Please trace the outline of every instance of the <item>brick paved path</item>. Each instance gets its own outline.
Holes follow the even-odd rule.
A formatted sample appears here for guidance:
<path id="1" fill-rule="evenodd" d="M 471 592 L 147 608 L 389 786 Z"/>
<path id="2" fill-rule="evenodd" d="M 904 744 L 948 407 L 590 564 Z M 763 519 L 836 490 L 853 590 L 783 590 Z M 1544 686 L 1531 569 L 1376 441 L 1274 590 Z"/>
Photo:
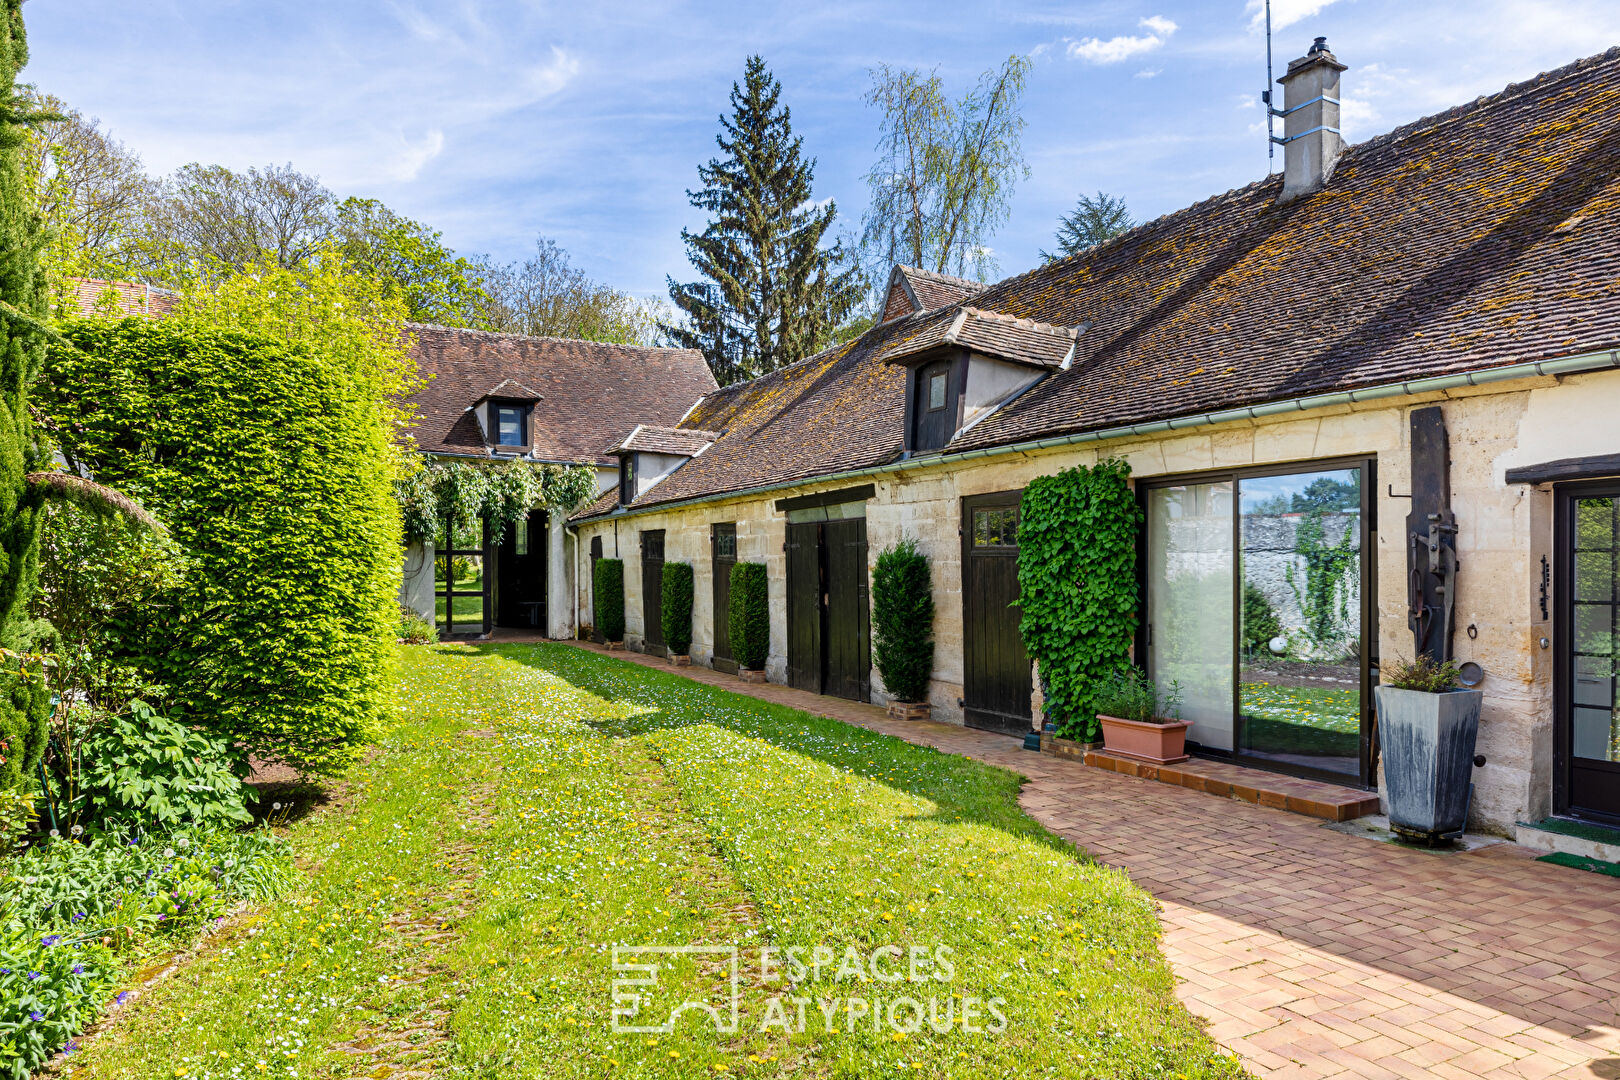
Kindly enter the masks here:
<path id="1" fill-rule="evenodd" d="M 750 685 L 704 668 L 678 668 L 640 654 L 614 653 L 620 658 L 1007 767 L 1029 777 L 1020 800 L 1031 815 L 1109 864 L 1121 867 L 1162 903 L 1165 953 L 1181 981 L 1177 992 L 1191 1011 L 1210 1020 L 1211 1035 L 1265 1077 L 1620 1078 L 1620 881 L 1532 860 L 1531 852 L 1508 843 L 1456 855 L 1425 854 L 1334 832 L 1312 819 L 1022 751 L 1014 739 L 943 724 L 890 722 L 879 708 L 771 685 Z"/>

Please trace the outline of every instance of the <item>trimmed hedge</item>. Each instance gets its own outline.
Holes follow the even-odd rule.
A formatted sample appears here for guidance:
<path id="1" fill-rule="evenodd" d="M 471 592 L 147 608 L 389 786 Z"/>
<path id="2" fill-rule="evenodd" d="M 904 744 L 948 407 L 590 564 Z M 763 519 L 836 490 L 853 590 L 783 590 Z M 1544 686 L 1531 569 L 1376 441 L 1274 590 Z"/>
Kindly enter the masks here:
<path id="1" fill-rule="evenodd" d="M 888 693 L 904 703 L 926 700 L 934 659 L 933 623 L 935 614 L 931 588 L 931 574 L 928 559 L 918 551 L 914 540 L 906 539 L 882 551 L 874 567 L 872 588 L 873 658 Z"/>
<path id="2" fill-rule="evenodd" d="M 316 773 L 338 770 L 378 731 L 387 705 L 397 617 L 399 531 L 385 372 L 361 368 L 347 346 L 221 326 L 204 316 L 176 315 L 163 320 L 69 319 L 60 330 L 77 348 L 50 348 L 41 402 L 70 461 L 90 466 L 99 480 L 129 494 L 163 518 L 190 565 L 177 586 L 144 611 L 143 631 L 129 638 L 134 662 L 170 691 L 164 711 L 244 752 Z"/>
<path id="3" fill-rule="evenodd" d="M 1063 737 L 1089 741 L 1099 730 L 1091 695 L 1121 667 L 1127 665 L 1138 619 L 1136 551 L 1140 511 L 1129 483 L 1129 465 L 1109 458 L 1090 468 L 1082 466 L 1032 480 L 1021 498 L 1019 535 L 1020 632 L 1029 655 L 1038 661 L 1046 714 Z"/>
<path id="4" fill-rule="evenodd" d="M 688 654 L 691 646 L 694 593 L 694 572 L 691 564 L 684 562 L 670 562 L 664 564 L 662 573 L 661 624 L 665 644 L 671 656 Z"/>
<path id="5" fill-rule="evenodd" d="M 731 649 L 739 667 L 748 670 L 763 670 L 769 654 L 769 624 L 768 585 L 765 565 L 761 563 L 739 562 L 733 565 L 731 573 L 729 621 Z"/>
<path id="6" fill-rule="evenodd" d="M 597 559 L 593 572 L 593 600 L 595 627 L 607 642 L 623 642 L 625 633 L 624 566 L 622 559 L 612 558 Z"/>

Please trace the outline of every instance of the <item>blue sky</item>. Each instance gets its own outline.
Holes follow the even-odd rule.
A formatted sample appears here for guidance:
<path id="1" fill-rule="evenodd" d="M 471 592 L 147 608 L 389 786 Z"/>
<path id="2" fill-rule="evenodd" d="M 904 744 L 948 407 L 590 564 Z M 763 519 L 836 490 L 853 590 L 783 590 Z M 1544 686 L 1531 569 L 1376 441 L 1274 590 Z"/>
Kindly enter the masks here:
<path id="1" fill-rule="evenodd" d="M 836 198 L 843 227 L 858 229 L 877 129 L 861 98 L 877 63 L 935 68 L 955 92 L 1016 51 L 1036 58 L 1025 101 L 1025 151 L 1033 175 L 1017 187 L 1011 219 L 989 243 L 1005 274 L 1028 269 L 1079 192 L 1101 189 L 1124 196 L 1138 218 L 1150 218 L 1263 176 L 1268 164 L 1258 94 L 1264 83 L 1264 47 L 1255 0 L 1188 3 L 1075 0 L 1067 3 L 759 2 L 542 3 L 513 0 L 140 0 L 34 0 L 25 7 L 33 59 L 24 76 L 101 121 L 159 173 L 193 160 L 239 167 L 283 161 L 315 174 L 341 195 L 365 194 L 436 227 L 458 251 L 520 258 L 540 233 L 556 238 L 591 275 L 642 296 L 662 295 L 665 275 L 688 276 L 679 230 L 703 224 L 683 195 L 712 153 L 717 116 L 750 51 L 763 54 L 779 79 L 808 153 L 818 159 L 815 196 Z M 1345 133 L 1354 142 L 1620 42 L 1620 4 L 1598 0 L 1273 0 L 1277 71 L 1322 34 L 1344 64 Z"/>

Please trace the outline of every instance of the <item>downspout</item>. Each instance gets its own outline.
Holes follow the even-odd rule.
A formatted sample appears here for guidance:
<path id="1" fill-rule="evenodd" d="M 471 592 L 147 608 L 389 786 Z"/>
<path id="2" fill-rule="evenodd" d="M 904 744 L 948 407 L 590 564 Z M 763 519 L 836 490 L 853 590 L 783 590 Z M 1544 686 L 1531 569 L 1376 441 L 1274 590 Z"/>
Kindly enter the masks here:
<path id="1" fill-rule="evenodd" d="M 806 476 L 761 486 L 733 490 L 637 508 L 615 510 L 587 520 L 624 517 L 759 495 L 816 484 L 903 472 L 915 468 L 1161 433 L 1395 397 L 1405 397 L 1539 376 L 1557 376 L 1620 368 L 1620 349 L 1549 360 L 1528 362 L 1454 375 L 1417 379 L 1361 389 L 1287 399 L 1282 401 L 1078 433 L 973 450 L 900 459 L 883 464 L 839 472 Z"/>

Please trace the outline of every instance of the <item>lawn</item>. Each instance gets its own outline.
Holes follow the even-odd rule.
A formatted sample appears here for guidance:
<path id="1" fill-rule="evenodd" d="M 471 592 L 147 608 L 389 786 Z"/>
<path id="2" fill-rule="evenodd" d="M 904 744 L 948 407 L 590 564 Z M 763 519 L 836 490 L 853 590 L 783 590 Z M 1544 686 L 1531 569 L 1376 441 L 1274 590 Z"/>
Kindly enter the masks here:
<path id="1" fill-rule="evenodd" d="M 1175 1001 L 1152 900 L 1120 873 L 1095 865 L 1018 810 L 1018 778 L 1001 770 L 562 645 L 444 646 L 403 649 L 398 723 L 334 807 L 291 828 L 305 881 L 287 900 L 242 914 L 214 937 L 191 964 L 139 997 L 73 1059 L 79 1075 L 103 1077 L 384 1076 L 415 1064 L 448 1076 L 859 1077 L 914 1072 L 929 1076 L 1202 1077 L 1242 1075 Z M 667 958 L 639 1002 L 615 991 L 614 946 L 719 945 L 721 952 Z M 687 1000 L 729 1009 L 732 945 L 737 947 L 737 1029 L 723 1032 L 694 1009 L 671 1032 L 621 1033 L 614 1024 L 654 1027 Z M 772 947 L 777 967 L 761 969 L 760 948 Z"/>

